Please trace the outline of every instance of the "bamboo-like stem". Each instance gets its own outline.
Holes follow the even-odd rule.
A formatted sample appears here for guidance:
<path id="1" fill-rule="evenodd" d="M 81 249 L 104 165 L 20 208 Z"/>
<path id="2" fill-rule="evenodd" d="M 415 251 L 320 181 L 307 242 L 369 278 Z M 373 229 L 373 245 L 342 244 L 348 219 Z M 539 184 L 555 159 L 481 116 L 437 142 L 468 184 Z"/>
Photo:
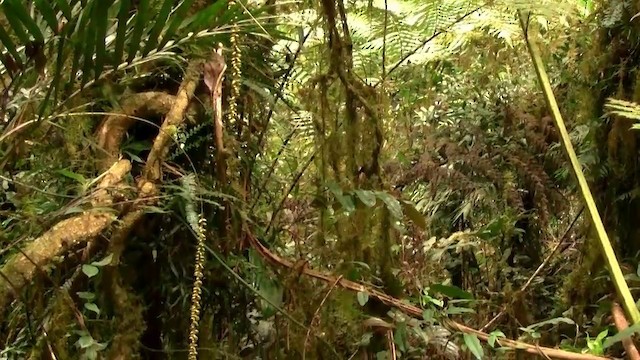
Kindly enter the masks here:
<path id="1" fill-rule="evenodd" d="M 520 22 L 528 49 L 533 62 L 540 85 L 544 93 L 546 102 L 552 113 L 556 125 L 560 133 L 563 145 L 570 159 L 573 171 L 578 181 L 581 192 L 583 196 L 592 221 L 597 233 L 599 242 L 619 297 L 627 313 L 631 318 L 633 323 L 640 323 L 640 314 L 626 282 L 606 231 L 589 187 L 574 149 L 551 87 L 550 82 L 540 55 L 537 49 L 529 37 L 527 31 L 527 21 L 528 17 L 520 9 L 519 14 Z"/>

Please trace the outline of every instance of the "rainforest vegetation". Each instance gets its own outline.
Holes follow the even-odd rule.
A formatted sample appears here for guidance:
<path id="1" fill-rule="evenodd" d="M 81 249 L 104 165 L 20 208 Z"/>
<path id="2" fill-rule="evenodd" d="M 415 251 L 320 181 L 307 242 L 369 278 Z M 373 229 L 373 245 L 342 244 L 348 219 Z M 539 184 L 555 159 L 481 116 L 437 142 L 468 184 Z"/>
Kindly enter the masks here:
<path id="1" fill-rule="evenodd" d="M 0 359 L 585 359 L 640 358 L 633 335 L 640 330 L 640 120 L 640 1 L 629 0 L 165 0 L 0 0 Z"/>

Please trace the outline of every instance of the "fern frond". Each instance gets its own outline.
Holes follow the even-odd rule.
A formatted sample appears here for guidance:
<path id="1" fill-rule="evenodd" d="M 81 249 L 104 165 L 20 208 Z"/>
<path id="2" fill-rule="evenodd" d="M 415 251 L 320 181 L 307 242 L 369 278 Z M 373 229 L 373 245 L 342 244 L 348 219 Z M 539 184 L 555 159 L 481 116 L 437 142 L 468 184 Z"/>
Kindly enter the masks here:
<path id="1" fill-rule="evenodd" d="M 604 106 L 608 114 L 613 115 L 624 117 L 629 119 L 636 120 L 640 121 L 640 106 L 636 103 L 612 98 L 608 98 L 606 101 Z M 637 124 L 632 127 L 635 129 L 640 129 L 640 125 Z"/>

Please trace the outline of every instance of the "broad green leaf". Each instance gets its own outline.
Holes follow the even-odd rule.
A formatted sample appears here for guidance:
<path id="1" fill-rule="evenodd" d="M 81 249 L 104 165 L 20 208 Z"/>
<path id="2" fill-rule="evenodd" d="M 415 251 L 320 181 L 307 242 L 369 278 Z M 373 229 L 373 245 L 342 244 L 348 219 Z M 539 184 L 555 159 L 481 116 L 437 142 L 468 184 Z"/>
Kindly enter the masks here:
<path id="1" fill-rule="evenodd" d="M 94 293 L 90 292 L 78 292 L 75 294 L 77 294 L 79 298 L 91 301 L 95 299 L 96 297 L 96 295 Z"/>
<path id="2" fill-rule="evenodd" d="M 60 169 L 62 170 L 57 170 L 56 173 L 57 173 L 64 176 L 74 180 L 81 184 L 85 184 L 86 183 L 86 179 L 81 175 L 65 169 Z"/>
<path id="3" fill-rule="evenodd" d="M 430 289 L 436 292 L 440 293 L 453 299 L 474 299 L 472 294 L 457 287 L 452 285 L 435 284 L 431 286 L 430 285 Z"/>
<path id="4" fill-rule="evenodd" d="M 51 5 L 49 0 L 34 0 L 35 4 L 50 28 L 54 33 L 58 33 L 58 21 L 56 17 L 54 9 Z"/>
<path id="5" fill-rule="evenodd" d="M 413 204 L 407 201 L 402 201 L 401 204 L 404 211 L 408 218 L 419 228 L 423 230 L 427 227 L 425 216 L 417 210 Z"/>
<path id="6" fill-rule="evenodd" d="M 98 267 L 102 267 L 110 264 L 112 260 L 113 256 L 113 254 L 110 254 L 105 257 L 105 258 L 101 260 L 96 262 L 92 262 L 91 264 Z"/>
<path id="7" fill-rule="evenodd" d="M 96 304 L 92 303 L 85 303 L 84 306 L 86 309 L 95 313 L 98 315 L 100 315 L 100 310 Z"/>
<path id="8" fill-rule="evenodd" d="M 178 6 L 169 19 L 169 25 L 160 43 L 159 44 L 158 48 L 164 47 L 169 40 L 173 37 L 177 29 L 179 28 L 186 16 L 187 12 L 194 0 L 183 0 L 181 4 Z"/>
<path id="9" fill-rule="evenodd" d="M 89 335 L 84 335 L 86 336 L 81 336 L 76 343 L 80 348 L 85 349 L 89 347 L 94 344 L 94 339 Z"/>
<path id="10" fill-rule="evenodd" d="M 82 266 L 82 270 L 85 275 L 89 278 L 91 278 L 95 276 L 99 273 L 99 271 L 98 267 L 91 265 L 85 264 Z"/>
<path id="11" fill-rule="evenodd" d="M 259 281 L 259 291 L 262 295 L 265 298 L 272 304 L 278 307 L 282 305 L 283 299 L 283 288 L 276 282 L 264 276 L 260 276 Z M 271 306 L 268 302 L 263 302 L 264 304 L 263 316 L 267 318 L 276 313 L 276 309 Z"/>
<path id="12" fill-rule="evenodd" d="M 628 338 L 634 334 L 640 332 L 640 324 L 635 324 L 631 326 L 620 332 L 615 335 L 608 338 L 604 341 L 602 348 L 605 349 L 623 340 Z"/>
<path id="13" fill-rule="evenodd" d="M 149 34 L 147 38 L 145 46 L 143 52 L 143 56 L 146 56 L 158 43 L 158 39 L 160 34 L 162 30 L 166 25 L 167 19 L 175 2 L 174 0 L 164 0 L 164 1 L 160 10 L 157 17 L 153 21 L 154 25 Z"/>
<path id="14" fill-rule="evenodd" d="M 398 347 L 401 352 L 406 352 L 408 343 L 408 337 L 406 325 L 405 323 L 399 323 L 396 328 L 394 332 L 394 342 Z"/>
<path id="15" fill-rule="evenodd" d="M 138 8 L 135 17 L 135 22 L 133 32 L 130 39 L 128 39 L 129 43 L 128 52 L 127 62 L 131 63 L 135 57 L 140 47 L 141 39 L 148 21 L 149 15 L 152 13 L 149 9 L 149 0 L 140 0 L 138 4 Z"/>
<path id="16" fill-rule="evenodd" d="M 336 183 L 332 181 L 331 181 L 326 184 L 326 185 L 329 190 L 335 195 L 338 196 L 342 196 L 343 192 L 339 185 Z"/>
<path id="17" fill-rule="evenodd" d="M 463 335 L 464 341 L 465 343 L 468 348 L 475 357 L 475 358 L 479 360 L 483 358 L 484 354 L 483 349 L 480 342 L 478 338 L 475 334 L 470 334 L 466 333 Z"/>
<path id="18" fill-rule="evenodd" d="M 369 297 L 369 295 L 367 292 L 363 292 L 359 291 L 358 293 L 357 291 L 357 299 L 360 306 L 364 306 L 368 301 Z"/>
<path id="19" fill-rule="evenodd" d="M 341 205 L 344 210 L 349 213 L 353 212 L 355 209 L 355 205 L 351 196 L 349 195 L 343 195 L 341 196 L 336 196 L 337 199 Z"/>
<path id="20" fill-rule="evenodd" d="M 118 14 L 118 20 L 116 34 L 114 55 L 113 56 L 113 66 L 116 67 L 122 63 L 122 59 L 124 51 L 124 47 L 126 38 L 126 32 L 128 24 L 129 15 L 129 11 L 131 6 L 131 0 L 123 0 L 120 2 L 120 6 Z"/>
<path id="21" fill-rule="evenodd" d="M 44 38 L 37 24 L 34 20 L 29 14 L 29 10 L 25 7 L 23 1 L 15 0 L 4 0 L 5 9 L 7 10 L 6 14 L 11 14 L 11 16 L 7 16 L 8 19 L 13 17 L 19 19 L 36 41 L 43 43 L 44 42 Z"/>
<path id="22" fill-rule="evenodd" d="M 384 192 L 377 192 L 376 194 L 378 198 L 382 200 L 385 204 L 387 208 L 395 219 L 402 219 L 402 209 L 400 203 L 396 198 L 389 194 Z"/>
<path id="23" fill-rule="evenodd" d="M 354 190 L 354 192 L 362 202 L 365 206 L 370 207 L 374 206 L 376 203 L 376 198 L 375 194 L 371 191 L 365 190 Z"/>
<path id="24" fill-rule="evenodd" d="M 328 182 L 326 186 L 334 195 L 344 210 L 348 212 L 351 212 L 355 210 L 355 205 L 352 200 L 351 196 L 344 194 L 342 190 L 337 183 L 333 182 Z"/>

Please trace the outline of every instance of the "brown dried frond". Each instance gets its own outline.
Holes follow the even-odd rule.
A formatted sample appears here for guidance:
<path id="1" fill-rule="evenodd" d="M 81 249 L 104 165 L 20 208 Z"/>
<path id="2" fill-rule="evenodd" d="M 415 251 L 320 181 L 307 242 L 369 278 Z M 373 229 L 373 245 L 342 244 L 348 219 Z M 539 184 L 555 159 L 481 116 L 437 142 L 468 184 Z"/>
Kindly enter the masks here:
<path id="1" fill-rule="evenodd" d="M 548 193 L 553 190 L 553 184 L 541 165 L 530 155 L 524 152 L 518 152 L 514 153 L 508 152 L 504 152 L 509 163 L 511 163 L 520 177 L 524 180 L 528 191 L 533 195 L 535 210 L 542 224 L 547 223 L 550 213 L 550 203 Z"/>

